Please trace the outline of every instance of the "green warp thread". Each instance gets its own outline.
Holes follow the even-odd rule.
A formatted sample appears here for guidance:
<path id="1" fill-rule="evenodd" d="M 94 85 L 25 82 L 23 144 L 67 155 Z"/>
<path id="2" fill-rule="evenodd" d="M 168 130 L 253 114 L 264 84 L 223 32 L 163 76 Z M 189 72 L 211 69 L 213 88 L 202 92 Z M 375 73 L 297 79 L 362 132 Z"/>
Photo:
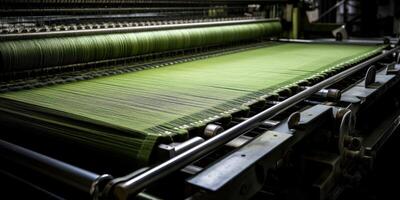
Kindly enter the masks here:
<path id="1" fill-rule="evenodd" d="M 53 38 L 0 42 L 0 71 L 14 71 L 27 70 L 37 68 L 50 67 L 82 63 L 128 57 L 150 53 L 184 49 L 205 46 L 216 45 L 258 38 L 265 36 L 272 36 L 279 33 L 281 29 L 281 24 L 277 21 L 237 25 L 212 27 L 192 28 L 186 29 L 155 31 L 148 32 L 128 33 L 101 35 Z"/>
<path id="2" fill-rule="evenodd" d="M 188 137 L 188 130 L 197 127 L 201 127 L 208 123 L 246 109 L 255 102 L 264 100 L 268 96 L 274 94 L 278 91 L 295 85 L 302 81 L 320 77 L 325 77 L 330 71 L 342 69 L 378 53 L 384 47 L 376 46 L 286 43 L 288 44 L 274 44 L 261 48 L 189 62 L 135 72 L 83 81 L 22 91 L 3 93 L 0 97 L 67 113 L 104 123 L 113 125 L 130 131 L 128 135 L 124 134 L 111 134 L 103 133 L 102 135 L 73 133 L 58 136 L 85 143 L 89 143 L 95 147 L 130 156 L 142 163 L 148 161 L 150 154 L 157 139 L 164 138 Z"/>

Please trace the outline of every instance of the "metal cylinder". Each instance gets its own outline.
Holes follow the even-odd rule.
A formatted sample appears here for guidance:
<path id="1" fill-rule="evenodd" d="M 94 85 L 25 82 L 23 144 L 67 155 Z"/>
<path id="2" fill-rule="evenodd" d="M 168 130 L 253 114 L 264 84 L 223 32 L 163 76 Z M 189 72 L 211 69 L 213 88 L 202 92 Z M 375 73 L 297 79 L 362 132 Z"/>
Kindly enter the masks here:
<path id="1" fill-rule="evenodd" d="M 2 140 L 0 140 L 0 157 L 1 157 L 9 162 L 11 162 L 23 167 L 25 169 L 33 172 L 34 173 L 38 173 L 72 187 L 80 191 L 87 193 L 91 195 L 96 191 L 97 184 L 105 180 L 110 180 L 113 178 L 109 175 L 99 175 L 94 173 L 74 166 L 63 162 L 38 153 L 16 145 Z"/>

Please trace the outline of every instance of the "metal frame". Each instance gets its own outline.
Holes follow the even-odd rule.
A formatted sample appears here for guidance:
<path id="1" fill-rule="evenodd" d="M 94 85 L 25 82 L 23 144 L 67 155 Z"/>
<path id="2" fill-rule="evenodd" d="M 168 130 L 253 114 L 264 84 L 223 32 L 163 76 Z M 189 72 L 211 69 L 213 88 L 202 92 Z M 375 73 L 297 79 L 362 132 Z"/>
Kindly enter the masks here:
<path id="1" fill-rule="evenodd" d="M 96 197 L 102 196 L 109 197 L 117 197 L 121 199 L 127 199 L 139 193 L 147 186 L 163 178 L 173 172 L 183 168 L 193 162 L 207 155 L 233 139 L 259 126 L 265 121 L 285 111 L 291 107 L 323 89 L 332 85 L 369 66 L 375 62 L 398 51 L 400 47 L 395 47 L 389 50 L 386 50 L 380 54 L 368 60 L 318 83 L 300 92 L 246 120 L 198 145 L 154 167 L 136 172 L 110 181 L 108 193 L 103 193 L 105 190 L 93 189 L 98 187 L 100 183 L 112 178 L 108 175 L 98 175 L 88 171 L 84 170 L 29 150 L 0 140 L 0 149 L 5 150 L 6 154 L 2 155 L 16 155 L 25 159 L 32 160 L 46 167 L 35 167 L 28 163 L 21 162 L 15 159 L 13 161 L 24 166 L 31 170 L 56 179 L 79 190 L 87 192 Z"/>
<path id="2" fill-rule="evenodd" d="M 293 117 L 288 118 L 275 127 L 267 131 L 240 147 L 232 153 L 212 164 L 199 173 L 186 180 L 190 187 L 207 192 L 201 195 L 206 199 L 219 199 L 223 198 L 234 199 L 244 199 L 251 198 L 255 193 L 261 189 L 267 176 L 268 170 L 278 168 L 279 162 L 291 147 L 325 124 L 328 124 L 335 120 L 332 115 L 334 107 L 322 105 L 316 105 L 299 113 L 300 117 L 296 117 L 298 122 L 296 129 L 292 129 L 289 124 Z M 231 191 L 228 193 L 225 191 Z"/>
<path id="3" fill-rule="evenodd" d="M 292 130 L 289 125 L 290 117 L 282 122 L 276 127 L 270 128 L 264 133 L 240 147 L 232 153 L 209 165 L 205 169 L 186 180 L 190 189 L 194 187 L 194 198 L 207 199 L 219 199 L 223 198 L 236 199 L 249 199 L 261 188 L 268 169 L 277 170 L 282 160 L 287 160 L 285 153 L 292 150 L 293 146 L 297 145 L 314 130 L 318 130 L 318 136 L 324 135 L 324 131 L 320 132 L 321 126 L 327 125 L 329 130 L 335 130 L 336 140 L 326 149 L 319 149 L 309 152 L 304 152 L 303 159 L 309 164 L 314 164 L 323 168 L 329 173 L 321 175 L 321 179 L 312 183 L 313 191 L 317 191 L 322 200 L 330 195 L 332 191 L 338 190 L 335 185 L 335 178 L 342 177 L 342 171 L 346 170 L 342 163 L 356 161 L 360 159 L 372 162 L 374 153 L 393 133 L 400 126 L 399 111 L 384 120 L 383 126 L 374 129 L 375 131 L 365 137 L 358 137 L 354 135 L 354 116 L 360 110 L 368 110 L 370 104 L 379 107 L 383 104 L 376 102 L 387 93 L 389 89 L 394 90 L 398 87 L 400 77 L 398 71 L 395 75 L 387 72 L 386 65 L 379 69 L 376 75 L 376 82 L 366 86 L 362 80 L 346 89 L 345 95 L 368 100 L 360 102 L 347 101 L 348 97 L 342 98 L 338 108 L 319 104 L 301 112 L 300 122 Z M 341 106 L 348 107 L 348 105 L 356 104 L 358 108 L 351 106 L 351 109 L 345 109 Z M 312 144 L 310 148 L 316 148 Z M 335 127 L 330 127 L 333 123 Z M 361 92 L 371 90 L 370 92 Z"/>
<path id="4" fill-rule="evenodd" d="M 80 191 L 88 194 L 91 196 L 95 195 L 102 188 L 98 188 L 100 185 L 105 183 L 112 179 L 112 176 L 107 174 L 100 175 L 77 167 L 27 149 L 2 140 L 0 140 L 0 150 L 1 152 L 0 157 L 10 162 L 15 163 L 21 166 L 25 169 L 34 173 L 38 173 L 53 179 Z"/>
<path id="5" fill-rule="evenodd" d="M 394 49 L 383 52 L 379 55 L 331 77 L 322 81 L 311 87 L 265 110 L 243 122 L 202 143 L 187 151 L 156 166 L 151 168 L 144 172 L 114 186 L 114 191 L 118 191 L 112 195 L 117 195 L 121 199 L 126 199 L 138 193 L 148 185 L 154 183 L 154 182 L 163 178 L 167 175 L 188 165 L 194 161 L 207 155 L 219 147 L 233 139 L 253 129 L 258 126 L 264 121 L 286 110 L 292 106 L 304 100 L 313 94 L 349 76 L 379 60 L 398 51 L 399 47 L 392 48 Z"/>

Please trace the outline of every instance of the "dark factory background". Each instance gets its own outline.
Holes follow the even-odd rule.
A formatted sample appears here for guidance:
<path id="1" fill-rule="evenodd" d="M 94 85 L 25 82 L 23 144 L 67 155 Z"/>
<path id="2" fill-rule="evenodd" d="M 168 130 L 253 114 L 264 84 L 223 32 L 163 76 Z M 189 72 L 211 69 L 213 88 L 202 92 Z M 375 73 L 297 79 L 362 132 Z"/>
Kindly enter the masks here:
<path id="1" fill-rule="evenodd" d="M 346 24 L 346 30 L 354 37 L 379 37 L 390 36 L 395 37 L 399 35 L 400 31 L 399 23 L 400 15 L 400 6 L 398 1 L 392 0 L 349 0 L 345 1 L 315 0 L 305 1 L 304 5 L 306 12 L 303 17 L 307 24 L 308 20 L 307 16 L 307 12 L 311 13 L 313 11 L 317 9 L 319 18 L 317 22 L 328 24 L 331 23 L 342 24 Z M 305 28 L 307 32 L 309 29 Z M 309 34 L 304 36 L 310 36 Z M 323 30 L 322 28 L 318 30 Z"/>
<path id="2" fill-rule="evenodd" d="M 336 18 L 336 20 L 340 20 L 346 22 L 346 24 L 349 24 L 349 30 L 356 36 L 368 37 L 397 36 L 400 32 L 399 22 L 400 16 L 400 6 L 398 1 L 392 0 L 380 0 L 376 1 L 372 0 L 368 0 L 364 1 L 348 1 L 347 12 L 348 18 L 344 17 L 344 13 L 343 6 L 341 8 L 339 17 Z M 332 5 L 332 1 L 325 1 L 328 6 Z"/>
<path id="3" fill-rule="evenodd" d="M 397 156 L 400 137 L 400 1 L 394 0 L 0 0 L 0 199 L 67 199 L 122 200 L 133 199 L 156 200 L 161 199 L 212 200 L 216 199 L 289 200 L 366 200 L 397 199 L 400 174 Z"/>

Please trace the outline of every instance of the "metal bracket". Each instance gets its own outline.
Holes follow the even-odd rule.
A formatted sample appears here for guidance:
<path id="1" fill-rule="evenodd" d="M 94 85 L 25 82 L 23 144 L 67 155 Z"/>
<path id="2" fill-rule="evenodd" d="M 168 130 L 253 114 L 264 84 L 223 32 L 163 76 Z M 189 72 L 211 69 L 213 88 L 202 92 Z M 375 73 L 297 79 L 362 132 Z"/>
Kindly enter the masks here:
<path id="1" fill-rule="evenodd" d="M 340 176 L 341 172 L 340 166 L 341 162 L 340 155 L 323 152 L 315 152 L 312 154 L 304 157 L 308 164 L 316 168 L 314 170 L 322 171 L 319 177 L 315 179 L 312 184 L 313 190 L 317 192 L 319 199 L 327 199 L 330 189 L 334 188 L 336 179 Z"/>
<path id="2" fill-rule="evenodd" d="M 174 157 L 187 150 L 205 141 L 203 138 L 199 137 L 193 137 L 193 138 L 182 143 L 172 143 L 168 145 L 166 144 L 161 144 L 158 146 L 160 151 L 159 150 L 159 155 L 160 157 L 168 159 Z"/>
<path id="3" fill-rule="evenodd" d="M 125 199 L 122 197 L 126 197 L 127 195 L 125 191 L 123 190 L 117 189 L 119 190 L 114 190 L 116 185 L 123 182 L 128 180 L 144 172 L 150 168 L 147 167 L 143 167 L 145 168 L 141 168 L 127 175 L 122 177 L 116 178 L 108 182 L 105 186 L 103 190 L 100 195 L 101 198 L 99 199 Z"/>
<path id="4" fill-rule="evenodd" d="M 354 124 L 354 123 L 351 110 L 345 109 L 341 110 L 337 113 L 341 113 L 344 112 L 344 114 L 341 114 L 341 121 L 339 129 L 339 133 L 338 148 L 340 155 L 344 155 L 346 147 L 349 145 L 353 146 L 352 143 L 353 143 L 353 137 L 349 136 L 352 131 Z M 354 143 L 354 146 L 360 146 L 362 144 L 356 145 Z M 355 143 L 358 141 L 356 140 L 354 142 Z"/>
<path id="5" fill-rule="evenodd" d="M 393 62 L 386 65 L 386 75 L 394 75 L 399 74 L 400 70 L 400 64 L 395 63 L 397 62 Z"/>
<path id="6" fill-rule="evenodd" d="M 306 136 L 308 132 L 314 130 L 312 128 L 304 130 L 301 128 L 314 125 L 323 122 L 332 115 L 332 106 L 317 105 L 301 112 L 295 112 L 287 119 L 275 127 L 271 131 L 267 131 L 254 139 L 246 140 L 240 144 L 238 149 L 229 155 L 209 166 L 199 173 L 187 180 L 188 185 L 194 188 L 204 191 L 202 199 L 246 199 L 256 192 L 262 186 L 262 182 L 265 178 L 267 169 L 275 168 L 279 159 L 284 153 L 287 146 L 293 144 L 297 141 Z M 297 127 L 300 130 L 290 130 Z M 239 188 L 237 191 L 231 188 Z M 294 138 L 297 138 L 295 142 Z"/>
<path id="7" fill-rule="evenodd" d="M 375 83 L 376 79 L 376 71 L 377 71 L 375 66 L 373 64 L 367 71 L 366 75 L 365 76 L 365 88 L 368 88 L 371 84 Z"/>
<path id="8" fill-rule="evenodd" d="M 246 135 L 242 135 L 238 137 L 231 141 L 226 144 L 226 146 L 233 147 L 233 148 L 237 148 L 243 145 L 248 142 L 252 139 L 253 139 L 253 137 L 245 136 Z"/>
<path id="9" fill-rule="evenodd" d="M 242 188 L 237 191 L 231 191 L 229 194 L 225 193 L 227 199 L 237 198 L 238 199 L 246 197 L 250 194 L 254 193 L 262 184 L 265 174 L 264 175 L 265 168 L 261 165 L 256 165 L 256 162 L 275 151 L 278 149 L 277 147 L 281 145 L 293 135 L 272 131 L 268 131 L 248 143 L 233 153 L 207 168 L 195 176 L 191 177 L 187 181 L 190 185 L 207 190 L 207 191 L 212 192 L 221 191 L 232 185 L 237 185 L 233 188 Z M 207 197 L 211 199 L 219 199 L 216 197 Z M 248 177 L 250 178 L 243 178 L 243 176 Z M 249 190 L 256 190 L 254 191 L 247 191 Z"/>
<path id="10" fill-rule="evenodd" d="M 261 122 L 260 126 L 267 128 L 271 128 L 276 126 L 281 123 L 279 122 L 281 121 L 271 120 L 266 120 L 262 122 Z M 239 118 L 235 118 L 236 121 L 242 122 L 249 119 L 250 118 L 241 117 Z"/>
<path id="11" fill-rule="evenodd" d="M 101 175 L 94 181 L 90 190 L 90 194 L 93 200 L 98 200 L 102 198 L 102 192 L 103 190 L 109 182 L 113 180 L 113 178 L 112 176 L 107 174 L 102 174 L 104 175 Z"/>
<path id="12" fill-rule="evenodd" d="M 375 81 L 375 83 L 369 86 L 371 87 L 364 87 L 369 84 L 367 82 L 367 78 L 363 81 L 347 90 L 344 92 L 341 98 L 341 102 L 343 102 L 363 104 L 365 102 L 369 100 L 367 99 L 373 100 L 377 98 L 377 96 L 381 95 L 399 81 L 400 81 L 399 77 L 395 75 L 387 75 L 385 70 L 381 70 L 374 75 Z"/>
<path id="13" fill-rule="evenodd" d="M 300 112 L 295 112 L 293 113 L 289 116 L 287 124 L 288 124 L 288 128 L 291 129 L 296 129 L 294 128 L 298 127 L 300 120 L 300 116 L 301 118 Z"/>

